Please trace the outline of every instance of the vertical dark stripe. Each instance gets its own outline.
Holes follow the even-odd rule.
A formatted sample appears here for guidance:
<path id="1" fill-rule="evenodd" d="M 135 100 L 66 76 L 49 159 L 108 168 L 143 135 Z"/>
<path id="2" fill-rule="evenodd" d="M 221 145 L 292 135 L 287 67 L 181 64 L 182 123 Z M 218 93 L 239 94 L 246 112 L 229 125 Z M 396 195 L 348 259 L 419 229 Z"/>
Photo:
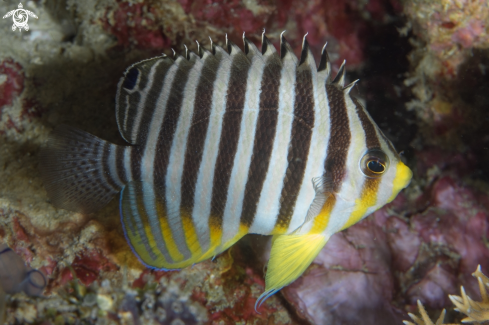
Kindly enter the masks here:
<path id="1" fill-rule="evenodd" d="M 145 99 L 145 107 L 142 107 L 143 112 L 136 141 L 137 145 L 131 153 L 131 169 L 133 180 L 141 180 L 141 161 L 145 151 L 149 129 L 154 113 L 158 109 L 164 109 L 161 107 L 156 107 L 159 95 L 163 90 L 164 81 L 167 73 L 172 64 L 172 60 L 166 58 L 164 62 L 160 63 L 157 68 L 153 80 L 152 88 L 148 92 L 145 97 L 141 98 L 143 102 Z M 130 131 L 132 131 L 131 127 Z"/>
<path id="2" fill-rule="evenodd" d="M 360 104 L 356 98 L 350 97 L 355 105 L 356 111 L 359 118 L 361 122 L 362 127 L 365 133 L 366 141 L 366 145 L 368 149 L 375 148 L 380 148 L 380 143 L 376 133 L 375 127 Z"/>
<path id="3" fill-rule="evenodd" d="M 340 190 L 342 182 L 346 172 L 346 164 L 348 151 L 351 140 L 351 134 L 349 126 L 349 121 L 346 104 L 344 98 L 344 92 L 336 86 L 331 84 L 327 84 L 326 89 L 328 97 L 330 110 L 330 129 L 331 135 L 328 143 L 327 156 L 325 163 L 325 172 L 330 175 L 333 183 L 333 189 L 336 193 Z"/>
<path id="4" fill-rule="evenodd" d="M 175 131 L 177 126 L 184 94 L 185 85 L 188 79 L 188 74 L 192 67 L 194 62 L 188 61 L 182 57 L 180 57 L 175 64 L 179 64 L 175 79 L 174 79 L 166 107 L 166 113 L 159 131 L 154 162 L 154 173 L 153 177 L 155 186 L 158 188 L 158 192 L 164 197 L 165 193 L 165 187 L 166 173 L 169 160 L 171 147 Z"/>
<path id="5" fill-rule="evenodd" d="M 159 132 L 156 147 L 155 157 L 153 162 L 154 168 L 153 180 L 155 188 L 155 193 L 161 194 L 162 202 L 165 202 L 166 188 L 166 174 L 170 156 L 170 152 L 178 122 L 184 97 L 185 86 L 188 80 L 189 73 L 194 65 L 195 61 L 187 61 L 185 58 L 181 57 L 174 63 L 180 65 L 175 76 L 166 106 L 166 112 L 161 126 Z M 190 258 L 191 254 L 185 243 L 185 238 L 174 238 L 179 251 L 186 259 Z M 167 218 L 167 222 L 170 223 L 170 218 L 168 215 L 167 205 L 164 204 L 165 209 L 164 213 L 157 216 L 160 218 Z M 181 223 L 180 216 L 172 218 L 173 222 L 177 221 Z M 183 241 L 184 245 L 179 245 L 179 240 Z M 171 211 L 171 213 L 178 213 L 181 211 Z M 178 235 L 171 231 L 174 237 Z"/>
<path id="6" fill-rule="evenodd" d="M 130 150 L 130 147 L 117 146 L 116 149 L 116 158 L 115 156 L 116 164 L 116 171 L 119 178 L 123 183 L 127 183 L 129 181 L 126 177 L 126 175 L 124 163 L 124 151 L 126 150 Z"/>
<path id="7" fill-rule="evenodd" d="M 279 58 L 274 56 L 266 64 L 261 84 L 260 103 L 258 119 L 254 139 L 253 151 L 250 164 L 246 186 L 241 217 L 241 224 L 250 227 L 253 222 L 262 189 L 267 173 L 272 152 L 278 118 L 279 91 L 281 71 L 282 68 L 280 62 L 273 62 Z"/>
<path id="8" fill-rule="evenodd" d="M 120 191 L 121 188 L 119 186 L 112 177 L 110 170 L 109 161 L 110 152 L 111 148 L 111 144 L 109 142 L 105 142 L 104 144 L 102 156 L 102 169 L 105 179 L 110 186 L 115 190 L 113 191 Z"/>
<path id="9" fill-rule="evenodd" d="M 191 215 L 194 202 L 195 189 L 198 173 L 202 158 L 207 130 L 209 123 L 209 118 L 212 106 L 213 87 L 219 64 L 219 60 L 214 56 L 210 56 L 205 60 L 204 65 L 196 92 L 194 104 L 194 112 L 188 138 L 183 172 L 182 177 L 181 200 L 181 207 L 187 211 L 189 216 Z"/>
<path id="10" fill-rule="evenodd" d="M 250 64 L 244 53 L 238 52 L 234 57 L 231 67 L 231 72 L 228 86 L 226 106 L 226 110 L 224 115 L 218 153 L 215 170 L 211 206 L 211 214 L 209 224 L 215 227 L 222 228 L 222 218 L 224 211 L 232 168 L 238 144 L 241 120 L 243 111 L 245 98 L 248 72 Z"/>
<path id="11" fill-rule="evenodd" d="M 302 183 L 307 162 L 308 155 L 314 124 L 314 99 L 313 92 L 312 75 L 310 70 L 297 70 L 295 93 L 294 120 L 292 124 L 291 139 L 287 158 L 288 164 L 280 199 L 280 209 L 278 218 L 275 227 L 288 228 L 292 216 L 299 191 Z"/>

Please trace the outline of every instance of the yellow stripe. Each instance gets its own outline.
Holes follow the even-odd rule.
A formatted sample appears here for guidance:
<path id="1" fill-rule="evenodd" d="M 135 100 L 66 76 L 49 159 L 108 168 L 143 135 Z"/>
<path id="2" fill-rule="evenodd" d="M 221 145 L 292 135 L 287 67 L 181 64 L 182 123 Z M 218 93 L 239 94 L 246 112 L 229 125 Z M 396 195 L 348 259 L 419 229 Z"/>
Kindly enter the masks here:
<path id="1" fill-rule="evenodd" d="M 187 209 L 181 209 L 181 215 L 183 228 L 187 245 L 192 255 L 192 258 L 197 257 L 194 255 L 202 255 L 202 251 L 201 248 L 191 215 Z"/>
<path id="2" fill-rule="evenodd" d="M 159 218 L 162 236 L 171 258 L 176 262 L 183 261 L 184 257 L 180 252 L 173 238 L 172 232 L 166 216 L 166 210 L 161 201 L 162 200 L 157 198 L 155 201 L 156 209 L 156 213 Z"/>
<path id="3" fill-rule="evenodd" d="M 336 202 L 336 198 L 334 195 L 330 195 L 327 199 L 318 215 L 314 220 L 314 222 L 309 234 L 317 234 L 321 233 L 327 228 L 330 218 L 331 212 Z"/>
<path id="4" fill-rule="evenodd" d="M 365 215 L 368 208 L 375 205 L 377 198 L 377 193 L 381 178 L 367 178 L 363 187 L 362 193 L 360 198 L 356 200 L 355 209 L 350 216 L 347 222 L 341 229 L 341 231 L 353 225 L 359 221 Z"/>

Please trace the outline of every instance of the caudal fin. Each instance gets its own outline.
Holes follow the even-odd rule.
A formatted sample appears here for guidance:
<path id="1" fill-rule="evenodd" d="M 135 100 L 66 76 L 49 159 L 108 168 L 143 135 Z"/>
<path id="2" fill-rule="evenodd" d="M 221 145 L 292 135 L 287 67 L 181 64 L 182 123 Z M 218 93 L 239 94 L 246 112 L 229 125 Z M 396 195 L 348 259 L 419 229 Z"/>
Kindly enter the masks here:
<path id="1" fill-rule="evenodd" d="M 56 128 L 50 135 L 46 146 L 40 151 L 40 172 L 44 185 L 53 205 L 60 208 L 83 213 L 90 213 L 96 211 L 104 206 L 121 190 L 124 185 L 117 175 L 116 158 L 117 146 L 78 129 L 63 125 Z"/>

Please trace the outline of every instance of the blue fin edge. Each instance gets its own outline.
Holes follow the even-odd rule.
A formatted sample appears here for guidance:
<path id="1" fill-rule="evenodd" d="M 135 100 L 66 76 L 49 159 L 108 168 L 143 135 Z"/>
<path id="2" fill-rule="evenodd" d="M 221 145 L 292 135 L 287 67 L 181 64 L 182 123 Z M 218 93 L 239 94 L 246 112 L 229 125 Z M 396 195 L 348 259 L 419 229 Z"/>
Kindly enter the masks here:
<path id="1" fill-rule="evenodd" d="M 129 239 L 125 228 L 123 222 L 122 207 L 122 203 L 123 193 L 125 189 L 125 187 L 123 187 L 120 193 L 119 206 L 119 210 L 120 218 L 124 234 L 126 241 L 131 249 L 131 250 L 140 262 L 142 264 L 146 267 L 152 270 L 159 271 L 166 271 L 164 272 L 182 270 L 180 269 L 172 269 L 158 268 L 150 265 L 144 262 L 139 256 L 136 252 Z"/>

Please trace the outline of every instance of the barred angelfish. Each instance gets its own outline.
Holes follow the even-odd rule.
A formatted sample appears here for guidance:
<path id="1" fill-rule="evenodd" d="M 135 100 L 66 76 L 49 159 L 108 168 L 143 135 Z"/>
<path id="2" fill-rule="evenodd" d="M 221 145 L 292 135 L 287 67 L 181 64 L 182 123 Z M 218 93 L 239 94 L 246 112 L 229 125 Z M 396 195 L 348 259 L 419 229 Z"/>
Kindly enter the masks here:
<path id="1" fill-rule="evenodd" d="M 125 235 L 136 256 L 148 267 L 159 269 L 178 269 L 206 260 L 225 250 L 248 233 L 275 235 L 266 277 L 266 290 L 257 303 L 289 284 L 302 274 L 333 234 L 352 225 L 392 200 L 410 181 L 412 173 L 357 99 L 348 95 L 355 82 L 344 87 L 345 69 L 344 62 L 334 80 L 330 78 L 331 66 L 325 48 L 318 69 L 304 36 L 300 62 L 281 33 L 280 55 L 264 34 L 261 51 L 244 37 L 244 51 L 227 40 L 225 49 L 211 43 L 210 52 L 199 46 L 197 54 L 188 51 L 182 56 L 152 58 L 130 66 L 119 83 L 116 101 L 117 122 L 121 135 L 131 145 L 117 146 L 81 131 L 63 126 L 56 128 L 41 155 L 41 170 L 48 195 L 57 207 L 84 213 L 95 212 L 120 192 L 120 212 Z"/>

